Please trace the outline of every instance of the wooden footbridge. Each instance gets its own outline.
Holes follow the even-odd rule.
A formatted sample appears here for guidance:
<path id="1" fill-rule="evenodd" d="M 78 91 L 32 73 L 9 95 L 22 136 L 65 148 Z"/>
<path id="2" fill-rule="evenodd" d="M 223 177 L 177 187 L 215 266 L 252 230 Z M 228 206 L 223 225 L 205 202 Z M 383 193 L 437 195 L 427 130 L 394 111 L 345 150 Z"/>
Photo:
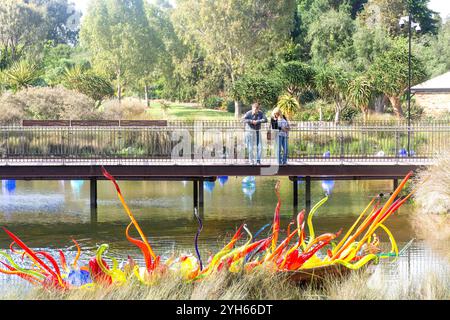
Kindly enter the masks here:
<path id="1" fill-rule="evenodd" d="M 104 178 L 101 171 L 102 165 L 119 180 L 188 180 L 193 182 L 193 206 L 203 208 L 203 180 L 213 181 L 219 176 L 288 176 L 293 183 L 294 193 L 293 199 L 294 209 L 298 204 L 298 179 L 305 180 L 305 200 L 307 208 L 311 205 L 311 180 L 391 179 L 394 185 L 411 170 L 415 171 L 433 163 L 433 159 L 448 147 L 450 140 L 450 122 L 426 122 L 414 123 L 410 126 L 403 122 L 374 122 L 364 124 L 313 122 L 292 122 L 289 140 L 289 160 L 287 165 L 279 166 L 277 159 L 277 142 L 266 134 L 269 128 L 263 127 L 260 134 L 262 149 L 262 165 L 253 165 L 248 162 L 247 140 L 257 134 L 244 129 L 243 123 L 227 121 L 171 122 L 165 121 L 25 121 L 19 125 L 0 127 L 0 178 L 22 180 L 89 180 L 91 184 L 91 208 L 96 212 L 97 202 L 97 181 Z"/>

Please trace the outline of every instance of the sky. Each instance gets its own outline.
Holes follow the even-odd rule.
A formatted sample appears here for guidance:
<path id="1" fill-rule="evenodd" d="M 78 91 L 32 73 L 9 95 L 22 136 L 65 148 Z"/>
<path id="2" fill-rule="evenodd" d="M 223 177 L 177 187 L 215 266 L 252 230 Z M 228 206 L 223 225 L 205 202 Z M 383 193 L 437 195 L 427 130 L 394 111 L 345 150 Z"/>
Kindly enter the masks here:
<path id="1" fill-rule="evenodd" d="M 444 19 L 448 16 L 450 16 L 450 0 L 430 0 L 429 6 L 432 10 L 437 12 L 441 14 L 442 18 L 444 18 Z M 78 8 L 82 10 L 83 12 L 86 10 L 88 3 L 91 0 L 73 0 L 76 4 Z"/>

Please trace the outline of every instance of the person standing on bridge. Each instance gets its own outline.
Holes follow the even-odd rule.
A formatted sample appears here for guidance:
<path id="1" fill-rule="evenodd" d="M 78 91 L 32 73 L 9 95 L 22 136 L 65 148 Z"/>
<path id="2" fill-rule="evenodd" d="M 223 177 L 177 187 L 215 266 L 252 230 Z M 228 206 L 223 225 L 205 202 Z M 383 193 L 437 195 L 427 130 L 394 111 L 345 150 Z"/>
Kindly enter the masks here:
<path id="1" fill-rule="evenodd" d="M 287 119 L 282 113 L 280 108 L 276 107 L 272 112 L 271 121 L 271 129 L 276 132 L 276 138 L 275 136 L 277 154 L 278 158 L 278 163 L 281 165 L 286 165 L 288 156 L 288 140 L 290 127 Z"/>
<path id="2" fill-rule="evenodd" d="M 261 126 L 262 123 L 266 123 L 268 122 L 267 118 L 264 113 L 260 109 L 260 103 L 254 103 L 251 110 L 246 113 L 243 118 L 243 122 L 245 123 L 245 138 L 248 151 L 249 155 L 249 160 L 252 165 L 255 165 L 255 151 L 256 153 L 256 164 L 259 165 L 261 164 L 262 149 Z"/>

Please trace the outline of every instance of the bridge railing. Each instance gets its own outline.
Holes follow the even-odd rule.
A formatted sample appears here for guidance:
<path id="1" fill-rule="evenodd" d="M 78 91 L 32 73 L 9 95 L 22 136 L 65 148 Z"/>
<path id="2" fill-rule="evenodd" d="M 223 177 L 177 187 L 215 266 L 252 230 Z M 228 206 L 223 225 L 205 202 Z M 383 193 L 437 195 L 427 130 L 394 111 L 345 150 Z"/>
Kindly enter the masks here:
<path id="1" fill-rule="evenodd" d="M 162 162 L 196 162 L 239 163 L 248 158 L 247 142 L 253 133 L 245 129 L 241 122 L 230 122 L 226 125 L 220 125 L 216 122 L 174 123 L 169 122 L 166 126 L 156 127 L 136 126 L 122 127 L 118 126 L 42 127 L 6 126 L 0 127 L 0 162 L 36 162 L 40 161 L 71 162 L 90 160 L 112 160 Z M 289 158 L 293 161 L 317 161 L 352 160 L 367 161 L 406 160 L 411 161 L 431 158 L 450 147 L 450 123 L 438 122 L 414 123 L 410 128 L 405 123 L 395 124 L 344 124 L 336 125 L 331 123 L 311 122 L 292 122 L 289 137 Z M 276 139 L 268 139 L 268 126 L 264 125 L 259 133 L 263 148 L 263 159 L 276 161 L 277 151 Z M 410 140 L 410 158 L 407 153 L 408 135 Z"/>

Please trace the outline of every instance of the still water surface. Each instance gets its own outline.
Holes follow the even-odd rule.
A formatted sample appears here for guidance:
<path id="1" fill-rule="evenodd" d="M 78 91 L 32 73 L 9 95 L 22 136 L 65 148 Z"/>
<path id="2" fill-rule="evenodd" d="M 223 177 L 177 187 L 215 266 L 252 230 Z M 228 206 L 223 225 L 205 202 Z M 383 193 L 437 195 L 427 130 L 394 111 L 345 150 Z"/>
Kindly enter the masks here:
<path id="1" fill-rule="evenodd" d="M 77 239 L 85 252 L 84 259 L 89 258 L 89 253 L 94 253 L 99 244 L 106 243 L 110 244 L 110 254 L 125 258 L 127 254 L 139 255 L 135 247 L 127 241 L 124 232 L 129 220 L 118 199 L 113 185 L 107 181 L 98 182 L 98 223 L 91 224 L 89 204 L 89 183 L 81 181 L 3 181 L 0 197 L 0 223 L 19 236 L 31 247 L 38 248 L 67 250 L 69 257 L 75 253 L 71 237 Z M 124 196 L 155 251 L 164 257 L 174 251 L 194 253 L 194 238 L 198 225 L 193 216 L 192 182 L 131 182 L 119 181 Z M 204 227 L 199 240 L 200 251 L 205 255 L 223 245 L 244 221 L 254 233 L 272 220 L 277 200 L 274 189 L 277 178 L 260 177 L 253 181 L 248 178 L 229 177 L 220 179 L 214 183 L 205 183 L 205 202 Z M 335 232 L 342 228 L 346 231 L 374 196 L 382 193 L 387 194 L 392 191 L 393 181 L 339 181 L 329 184 L 318 181 L 312 182 L 312 204 L 323 198 L 326 190 L 331 192 L 330 200 L 315 214 L 314 223 L 316 234 Z M 401 247 L 416 236 L 409 220 L 412 209 L 412 205 L 406 205 L 386 222 Z M 282 233 L 293 217 L 292 198 L 292 182 L 282 177 L 281 191 L 282 203 Z M 417 263 L 425 261 L 428 248 L 419 242 L 412 247 L 417 253 Z M 1 231 L 0 236 L 0 249 L 7 249 L 11 240 Z M 304 184 L 300 182 L 299 189 L 300 208 L 303 206 Z M 380 234 L 382 241 L 389 241 L 385 235 Z"/>

